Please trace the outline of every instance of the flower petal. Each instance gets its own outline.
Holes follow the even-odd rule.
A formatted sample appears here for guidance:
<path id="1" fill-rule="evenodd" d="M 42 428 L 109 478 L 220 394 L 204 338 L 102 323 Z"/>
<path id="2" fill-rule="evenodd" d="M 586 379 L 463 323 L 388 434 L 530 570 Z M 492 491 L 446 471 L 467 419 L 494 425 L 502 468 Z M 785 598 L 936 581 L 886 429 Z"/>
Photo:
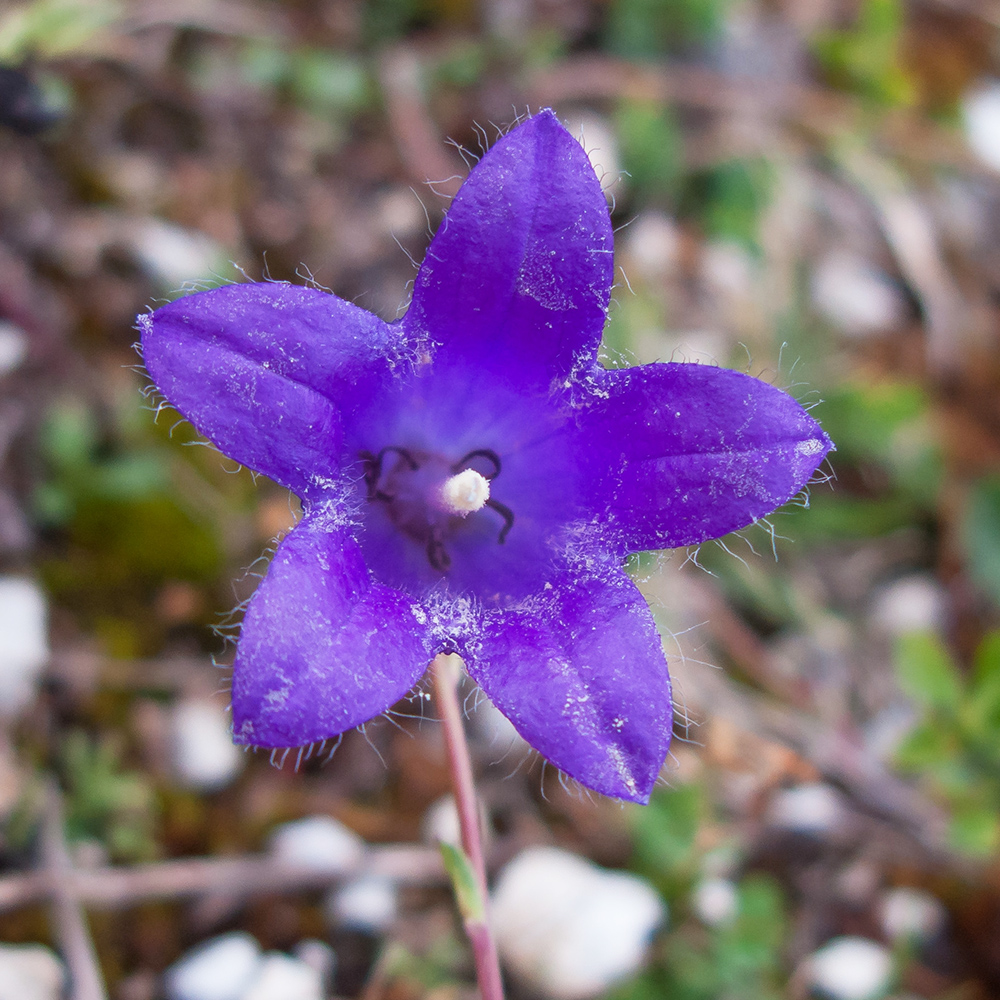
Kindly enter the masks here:
<path id="1" fill-rule="evenodd" d="M 806 485 L 833 443 L 793 396 L 740 372 L 696 364 L 666 363 L 604 372 L 602 396 L 583 418 L 590 501 L 595 512 L 609 514 L 622 552 L 692 545 L 744 527 L 788 501 Z"/>
<path id="2" fill-rule="evenodd" d="M 668 670 L 657 628 L 644 598 L 621 568 L 610 566 L 602 575 L 568 580 L 563 586 L 544 591 L 526 607 L 486 615 L 483 641 L 465 652 L 469 672 L 525 739 L 547 759 L 581 783 L 601 793 L 638 802 L 647 802 L 669 748 L 672 724 L 671 691 Z"/>
<path id="3" fill-rule="evenodd" d="M 412 304 L 402 323 L 410 334 L 441 345 L 434 363 L 449 365 L 452 358 L 472 358 L 485 369 L 507 373 L 515 385 L 547 384 L 554 378 L 565 379 L 580 360 L 595 357 L 606 315 L 613 275 L 612 229 L 604 195 L 594 170 L 580 143 L 561 125 L 552 111 L 546 110 L 509 132 L 486 153 L 459 191 L 430 246 L 415 283 Z"/>
<path id="4" fill-rule="evenodd" d="M 235 742 L 270 747 L 298 746 L 333 737 L 382 713 L 407 692 L 424 672 L 431 657 L 427 650 L 423 610 L 397 592 L 370 580 L 357 544 L 342 528 L 326 525 L 315 514 L 301 523 L 283 540 L 260 587 L 251 600 L 244 619 L 233 671 L 232 705 Z"/>
<path id="5" fill-rule="evenodd" d="M 341 425 L 338 407 L 348 408 L 367 397 L 373 385 L 387 373 L 392 344 L 399 338 L 386 323 L 354 306 L 319 290 L 278 283 L 233 285 L 185 297 L 139 318 L 144 361 L 148 372 L 166 398 L 224 453 L 302 495 L 309 493 L 310 484 L 327 478 L 336 470 L 340 457 Z"/>

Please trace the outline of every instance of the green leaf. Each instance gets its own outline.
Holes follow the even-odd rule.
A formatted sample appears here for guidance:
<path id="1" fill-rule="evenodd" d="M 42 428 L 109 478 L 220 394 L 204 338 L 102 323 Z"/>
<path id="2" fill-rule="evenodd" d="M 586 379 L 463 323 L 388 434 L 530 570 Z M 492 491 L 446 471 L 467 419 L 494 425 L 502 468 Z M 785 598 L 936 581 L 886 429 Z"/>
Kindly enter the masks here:
<path id="1" fill-rule="evenodd" d="M 649 805 L 633 811 L 634 851 L 633 867 L 639 872 L 647 875 L 668 893 L 681 892 L 683 884 L 690 879 L 696 859 L 696 836 L 705 812 L 704 794 L 699 786 L 690 783 L 655 794 Z"/>
<path id="2" fill-rule="evenodd" d="M 947 731 L 938 723 L 917 726 L 903 738 L 895 753 L 896 764 L 905 771 L 918 772 L 927 770 L 947 755 L 955 752 L 954 739 L 951 731 Z"/>
<path id="3" fill-rule="evenodd" d="M 972 490 L 961 528 L 960 537 L 963 545 L 971 576 L 996 603 L 1000 604 L 1000 477 L 990 477 L 980 481 Z"/>
<path id="4" fill-rule="evenodd" d="M 972 684 L 970 711 L 973 722 L 982 734 L 1000 753 L 1000 631 L 993 631 L 986 635 L 977 649 L 973 661 Z"/>
<path id="5" fill-rule="evenodd" d="M 900 637 L 896 642 L 895 658 L 897 677 L 902 688 L 914 701 L 927 707 L 951 713 L 957 711 L 964 697 L 962 678 L 950 655 L 938 636 L 929 632 L 915 632 Z"/>
<path id="6" fill-rule="evenodd" d="M 613 52 L 627 58 L 654 58 L 664 53 L 709 40 L 719 32 L 731 0 L 614 0 L 609 13 L 606 31 L 607 47 Z"/>
<path id="7" fill-rule="evenodd" d="M 69 54 L 85 48 L 99 32 L 121 18 L 123 11 L 122 4 L 113 0 L 35 0 L 17 6 L 5 13 L 0 24 L 0 59 L 12 62 L 20 61 L 33 54 L 51 58 Z"/>
<path id="8" fill-rule="evenodd" d="M 954 809 L 950 831 L 951 840 L 955 847 L 962 852 L 979 857 L 988 857 L 1000 849 L 1000 817 L 995 810 L 977 803 L 967 803 Z"/>
<path id="9" fill-rule="evenodd" d="M 458 908 L 464 922 L 485 922 L 485 908 L 476 876 L 468 856 L 460 847 L 442 841 L 439 846 L 444 864 L 452 884 Z"/>
<path id="10" fill-rule="evenodd" d="M 624 101 L 614 116 L 625 170 L 631 177 L 630 183 L 646 200 L 671 201 L 676 192 L 683 165 L 683 139 L 673 113 L 659 102 L 637 101 Z"/>

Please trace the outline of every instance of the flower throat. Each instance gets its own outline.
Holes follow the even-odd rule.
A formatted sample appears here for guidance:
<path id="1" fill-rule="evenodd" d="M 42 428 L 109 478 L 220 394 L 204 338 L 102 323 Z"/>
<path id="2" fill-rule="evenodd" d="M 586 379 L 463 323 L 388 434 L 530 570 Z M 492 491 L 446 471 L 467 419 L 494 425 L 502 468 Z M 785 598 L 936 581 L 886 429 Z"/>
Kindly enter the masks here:
<path id="1" fill-rule="evenodd" d="M 509 507 L 490 496 L 490 484 L 499 477 L 502 468 L 499 456 L 491 449 L 475 449 L 454 463 L 433 453 L 389 445 L 377 452 L 359 451 L 369 501 L 384 505 L 393 524 L 405 535 L 424 546 L 430 566 L 445 573 L 452 564 L 446 543 L 470 515 L 489 507 L 504 520 L 496 542 L 503 544 L 514 523 L 514 513 Z"/>

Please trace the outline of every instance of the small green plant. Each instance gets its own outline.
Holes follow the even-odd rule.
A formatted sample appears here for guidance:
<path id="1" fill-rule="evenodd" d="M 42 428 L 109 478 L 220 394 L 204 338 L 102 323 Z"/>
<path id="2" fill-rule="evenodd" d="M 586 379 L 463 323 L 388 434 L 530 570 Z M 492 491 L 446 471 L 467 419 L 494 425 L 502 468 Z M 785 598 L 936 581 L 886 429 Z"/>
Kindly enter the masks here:
<path id="1" fill-rule="evenodd" d="M 616 54 L 628 58 L 652 58 L 707 42 L 718 35 L 732 0 L 614 0 L 610 8 L 606 33 L 607 47 Z"/>
<path id="2" fill-rule="evenodd" d="M 982 857 L 1000 851 L 1000 737 L 1000 630 L 988 633 L 977 649 L 967 677 L 937 635 L 923 632 L 902 636 L 897 644 L 895 661 L 899 683 L 920 710 L 921 718 L 897 750 L 897 765 L 904 771 L 919 775 L 933 793 L 947 805 L 951 816 L 951 838 L 956 849 Z"/>
<path id="3" fill-rule="evenodd" d="M 916 95 L 916 87 L 901 58 L 901 42 L 905 25 L 905 13 L 901 0 L 864 0 L 855 25 L 849 29 L 824 32 L 814 40 L 814 51 L 833 83 L 877 104 L 895 106 L 912 104 Z"/>
<path id="4" fill-rule="evenodd" d="M 123 862 L 149 859 L 156 855 L 154 798 L 152 790 L 141 774 L 123 769 L 120 749 L 113 740 L 92 738 L 79 729 L 67 734 L 62 750 L 61 761 L 67 796 L 66 830 L 69 841 L 96 840 L 104 845 L 112 859 Z"/>
<path id="5" fill-rule="evenodd" d="M 1000 477 L 992 476 L 980 480 L 972 488 L 961 526 L 961 538 L 970 574 L 975 582 L 1000 605 Z"/>
<path id="6" fill-rule="evenodd" d="M 108 28 L 122 16 L 122 4 L 113 0 L 36 0 L 7 9 L 0 18 L 0 61 L 19 61 L 35 55 L 51 58 L 66 55 L 86 49 L 104 29 Z"/>
<path id="7" fill-rule="evenodd" d="M 781 949 L 786 927 L 785 903 L 779 887 L 764 877 L 750 874 L 736 883 L 736 904 L 732 917 L 707 927 L 691 913 L 689 902 L 693 889 L 703 874 L 706 859 L 698 835 L 711 821 L 711 805 L 702 785 L 691 783 L 656 793 L 648 806 L 633 813 L 634 852 L 631 867 L 653 883 L 670 906 L 670 928 L 655 947 L 647 971 L 612 993 L 613 1000 L 713 1000 L 718 997 L 738 997 L 742 1000 L 778 1000 L 785 974 Z"/>
<path id="8" fill-rule="evenodd" d="M 712 239 L 739 244 L 752 253 L 758 253 L 761 219 L 771 200 L 774 181 L 773 166 L 763 158 L 734 158 L 687 177 L 682 196 L 682 214 L 697 219 L 708 236 Z"/>

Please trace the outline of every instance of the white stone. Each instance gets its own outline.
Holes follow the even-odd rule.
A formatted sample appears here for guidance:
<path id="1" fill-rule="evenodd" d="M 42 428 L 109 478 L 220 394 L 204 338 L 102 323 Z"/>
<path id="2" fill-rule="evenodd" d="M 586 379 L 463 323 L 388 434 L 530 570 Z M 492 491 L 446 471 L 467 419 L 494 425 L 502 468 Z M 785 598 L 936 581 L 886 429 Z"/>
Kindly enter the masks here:
<path id="1" fill-rule="evenodd" d="M 366 848 L 364 842 L 359 836 L 331 816 L 317 815 L 285 823 L 275 828 L 269 840 L 269 851 L 274 858 L 282 863 L 335 873 L 349 872 L 359 864 Z"/>
<path id="2" fill-rule="evenodd" d="M 243 752 L 236 747 L 231 736 L 229 716 L 221 702 L 206 699 L 192 698 L 177 702 L 171 709 L 170 726 L 172 761 L 174 773 L 183 785 L 201 791 L 213 791 L 225 787 L 238 775 L 244 764 Z"/>
<path id="3" fill-rule="evenodd" d="M 323 1000 L 322 976 L 318 971 L 302 960 L 277 952 L 267 952 L 256 971 L 253 983 L 241 996 L 240 1000 Z"/>
<path id="4" fill-rule="evenodd" d="M 990 78 L 982 81 L 962 97 L 961 110 L 967 140 L 972 150 L 983 163 L 996 170 L 1000 170 L 1000 80 Z"/>
<path id="5" fill-rule="evenodd" d="M 565 124 L 570 133 L 579 139 L 587 154 L 605 193 L 610 198 L 621 193 L 625 183 L 625 176 L 622 169 L 618 144 L 616 135 L 604 118 L 589 112 L 567 117 Z"/>
<path id="6" fill-rule="evenodd" d="M 880 900 L 879 915 L 882 928 L 887 938 L 894 941 L 901 940 L 923 942 L 932 938 L 942 930 L 947 918 L 945 907 L 936 897 L 926 891 L 909 887 L 896 887 L 885 892 Z"/>
<path id="7" fill-rule="evenodd" d="M 0 320 L 0 378 L 19 367 L 27 355 L 27 337 L 22 329 L 9 321 Z"/>
<path id="8" fill-rule="evenodd" d="M 713 291 L 736 305 L 753 301 L 760 285 L 759 268 L 749 253 L 741 246 L 730 241 L 713 241 L 706 244 L 703 250 L 701 265 L 703 278 Z"/>
<path id="9" fill-rule="evenodd" d="M 820 783 L 811 783 L 780 790 L 772 798 L 767 811 L 767 820 L 771 826 L 792 832 L 807 834 L 819 834 L 830 831 L 840 824 L 845 816 L 842 800 L 838 793 L 828 785 Z"/>
<path id="10" fill-rule="evenodd" d="M 510 760 L 512 770 L 518 765 L 523 757 L 530 753 L 530 749 L 508 718 L 496 707 L 484 693 L 478 692 L 472 697 L 470 704 L 474 706 L 470 715 L 470 726 L 478 738 L 482 740 L 493 753 L 491 761 Z"/>
<path id="11" fill-rule="evenodd" d="M 859 256 L 836 250 L 818 261 L 812 276 L 811 289 L 813 304 L 825 318 L 847 336 L 859 338 L 893 329 L 905 321 L 907 313 L 906 300 L 899 289 L 888 276 Z"/>
<path id="12" fill-rule="evenodd" d="M 913 574 L 896 580 L 881 588 L 874 597 L 871 615 L 872 625 L 887 635 L 895 637 L 912 631 L 939 630 L 946 624 L 948 615 L 947 599 L 943 589 L 932 575 L 926 574 Z"/>
<path id="13" fill-rule="evenodd" d="M 635 973 L 640 967 L 651 936 L 666 917 L 665 905 L 650 885 L 634 875 L 604 870 L 573 854 L 554 847 L 534 847 L 519 854 L 502 871 L 492 898 L 492 917 L 500 953 L 513 972 L 530 987 L 557 1000 L 581 1000 L 601 994 L 615 982 Z"/>
<path id="14" fill-rule="evenodd" d="M 263 961 L 259 945 L 251 935 L 243 932 L 233 932 L 210 940 L 191 950 L 166 970 L 164 977 L 165 994 L 168 1000 L 241 1000 L 256 979 Z"/>
<path id="15" fill-rule="evenodd" d="M 640 276 L 651 283 L 661 280 L 676 266 L 680 243 L 677 225 L 674 220 L 661 212 L 644 211 L 621 234 L 622 249 L 628 261 L 635 266 Z"/>
<path id="16" fill-rule="evenodd" d="M 812 987 L 833 1000 L 874 1000 L 884 994 L 890 986 L 893 965 L 890 951 L 875 942 L 865 938 L 845 936 L 833 939 L 805 960 L 805 978 Z"/>
<path id="17" fill-rule="evenodd" d="M 211 279 L 227 267 L 227 258 L 221 247 L 205 234 L 154 218 L 146 218 L 131 231 L 131 243 L 136 256 L 150 277 L 166 289 L 177 290 L 188 282 L 199 282 Z"/>
<path id="18" fill-rule="evenodd" d="M 51 950 L 40 944 L 17 945 L 0 943 L 0 1000 L 59 1000 L 63 992 L 65 973 L 62 963 Z"/>
<path id="19" fill-rule="evenodd" d="M 331 892 L 327 898 L 326 909 L 329 918 L 341 927 L 373 934 L 378 934 L 390 926 L 396 917 L 398 906 L 398 892 L 393 882 L 384 877 L 369 875 L 352 880 Z"/>
<path id="20" fill-rule="evenodd" d="M 440 798 L 430 805 L 425 813 L 421 823 L 421 830 L 423 842 L 431 844 L 447 843 L 457 846 L 461 841 L 460 821 L 454 797 L 449 794 Z"/>
<path id="21" fill-rule="evenodd" d="M 10 576 L 0 578 L 0 715 L 13 715 L 22 709 L 33 697 L 38 678 L 49 656 L 47 636 L 47 602 L 44 594 L 34 582 L 27 578 Z"/>
<path id="22" fill-rule="evenodd" d="M 295 957 L 316 971 L 325 990 L 332 983 L 337 963 L 337 958 L 334 949 L 324 941 L 310 938 L 298 942 L 292 950 Z"/>
<path id="23" fill-rule="evenodd" d="M 692 905 L 695 913 L 702 922 L 710 927 L 730 923 L 738 913 L 738 892 L 733 882 L 724 878 L 705 878 L 697 884 L 692 894 Z"/>

